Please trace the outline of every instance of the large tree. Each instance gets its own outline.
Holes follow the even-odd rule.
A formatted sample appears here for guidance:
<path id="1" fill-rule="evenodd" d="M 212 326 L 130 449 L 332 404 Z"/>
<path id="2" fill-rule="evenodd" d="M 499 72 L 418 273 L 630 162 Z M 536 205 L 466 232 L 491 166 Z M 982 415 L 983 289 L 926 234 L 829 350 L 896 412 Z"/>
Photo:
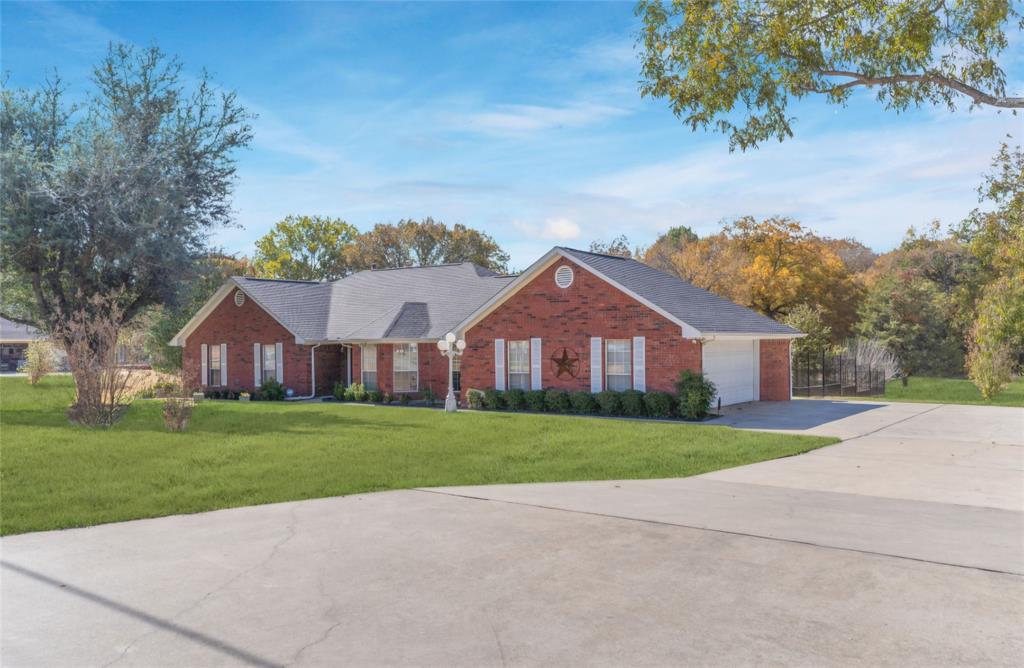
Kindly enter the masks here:
<path id="1" fill-rule="evenodd" d="M 290 215 L 275 225 L 271 231 L 256 241 L 256 252 L 253 258 L 256 272 L 263 277 L 302 280 L 335 280 L 348 274 L 351 270 L 346 253 L 358 234 L 358 229 L 341 219 L 317 216 L 302 216 Z"/>
<path id="2" fill-rule="evenodd" d="M 33 297 L 28 312 L 3 313 L 14 320 L 38 326 L 71 348 L 70 325 L 85 318 L 110 321 L 119 328 L 152 305 L 175 302 L 182 279 L 192 271 L 194 259 L 204 253 L 209 232 L 230 222 L 230 200 L 235 172 L 234 152 L 251 141 L 250 116 L 238 103 L 234 93 L 218 90 L 204 72 L 186 86 L 180 62 L 155 47 L 141 49 L 113 44 L 92 73 L 93 92 L 83 109 L 67 103 L 64 85 L 56 78 L 36 90 L 4 88 L 0 94 L 1 237 L 0 271 L 4 277 L 28 287 Z M 108 357 L 104 336 L 91 342 L 95 359 Z"/>
<path id="3" fill-rule="evenodd" d="M 367 269 L 373 267 L 389 267 L 426 266 L 447 263 L 470 262 L 498 272 L 507 272 L 509 255 L 487 234 L 460 224 L 451 227 L 427 217 L 421 221 L 405 219 L 396 224 L 377 224 L 370 230 L 358 235 L 346 252 L 346 260 L 353 269 Z"/>
<path id="4" fill-rule="evenodd" d="M 1024 27 L 1010 0 L 866 0 L 676 0 L 668 4 L 659 0 L 641 0 L 635 10 L 642 20 L 642 94 L 667 100 L 676 115 L 693 129 L 711 127 L 728 135 L 731 147 L 745 149 L 771 138 L 782 140 L 793 135 L 790 101 L 815 94 L 834 104 L 845 104 L 856 89 L 871 87 L 884 107 L 898 111 L 921 105 L 941 105 L 952 109 L 961 99 L 975 106 L 1024 108 L 1024 97 L 1007 95 L 1005 74 L 997 59 L 1008 45 L 1007 30 Z"/>

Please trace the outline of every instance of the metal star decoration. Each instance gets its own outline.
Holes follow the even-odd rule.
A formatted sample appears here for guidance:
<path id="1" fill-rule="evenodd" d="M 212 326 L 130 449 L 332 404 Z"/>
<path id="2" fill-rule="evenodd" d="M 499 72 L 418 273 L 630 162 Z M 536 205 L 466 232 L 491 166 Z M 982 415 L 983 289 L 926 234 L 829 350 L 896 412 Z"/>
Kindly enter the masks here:
<path id="1" fill-rule="evenodd" d="M 578 375 L 580 368 L 580 362 L 578 354 L 574 351 L 567 348 L 563 347 L 560 353 L 553 354 L 550 359 L 555 369 L 555 373 L 556 377 L 560 378 L 564 375 L 574 378 Z"/>

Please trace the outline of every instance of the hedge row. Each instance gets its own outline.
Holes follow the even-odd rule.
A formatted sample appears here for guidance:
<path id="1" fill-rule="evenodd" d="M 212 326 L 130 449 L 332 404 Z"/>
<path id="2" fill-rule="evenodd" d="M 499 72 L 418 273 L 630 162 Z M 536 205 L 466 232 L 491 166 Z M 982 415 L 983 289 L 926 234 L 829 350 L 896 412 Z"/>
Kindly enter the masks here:
<path id="1" fill-rule="evenodd" d="M 471 408 L 491 410 L 501 410 L 604 415 L 615 416 L 666 418 L 678 417 L 691 420 L 701 419 L 707 416 L 716 393 L 715 385 L 702 375 L 689 371 L 682 371 L 675 384 L 676 394 L 660 391 L 643 392 L 636 390 L 617 391 L 606 390 L 595 394 L 583 391 L 569 392 L 557 389 L 531 390 L 512 389 L 507 391 L 468 389 L 466 398 Z"/>
<path id="2" fill-rule="evenodd" d="M 607 390 L 596 394 L 582 391 L 569 392 L 557 389 L 527 391 L 516 389 L 505 391 L 490 389 L 482 391 L 471 389 L 466 393 L 470 408 L 490 410 L 529 411 L 569 414 L 664 418 L 685 417 L 680 400 L 671 393 L 659 391 L 645 392 L 630 390 L 619 392 Z"/>

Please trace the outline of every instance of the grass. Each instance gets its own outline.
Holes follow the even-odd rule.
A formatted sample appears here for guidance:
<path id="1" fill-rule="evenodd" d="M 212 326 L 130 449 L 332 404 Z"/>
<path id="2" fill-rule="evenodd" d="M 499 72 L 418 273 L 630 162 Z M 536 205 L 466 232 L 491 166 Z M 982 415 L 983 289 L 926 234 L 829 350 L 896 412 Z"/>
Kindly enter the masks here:
<path id="1" fill-rule="evenodd" d="M 990 401 L 985 400 L 975 386 L 967 379 L 917 377 L 911 376 L 908 387 L 903 387 L 901 381 L 895 380 L 887 383 L 884 399 L 890 401 L 969 404 L 1024 407 L 1024 378 L 1015 380 L 1001 393 Z"/>
<path id="2" fill-rule="evenodd" d="M 12 534 L 265 503 L 424 486 L 669 477 L 686 476 L 805 452 L 833 442 L 837 439 L 739 431 L 727 427 L 541 415 L 463 412 L 453 415 L 425 409 L 323 403 L 312 404 L 205 402 L 197 406 L 189 431 L 179 434 L 164 431 L 160 401 L 137 401 L 119 424 L 106 430 L 70 426 L 63 415 L 73 393 L 70 377 L 49 377 L 33 388 L 22 378 L 0 378 L 0 534 Z"/>

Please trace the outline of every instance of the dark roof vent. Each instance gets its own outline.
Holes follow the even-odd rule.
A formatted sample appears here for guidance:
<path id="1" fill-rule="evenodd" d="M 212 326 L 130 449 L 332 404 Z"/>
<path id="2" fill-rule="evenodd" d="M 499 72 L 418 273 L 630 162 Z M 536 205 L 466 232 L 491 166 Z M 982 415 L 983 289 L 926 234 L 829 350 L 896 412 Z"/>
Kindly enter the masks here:
<path id="1" fill-rule="evenodd" d="M 377 268 L 377 264 L 375 263 L 371 263 L 370 268 L 371 271 L 375 271 Z"/>

